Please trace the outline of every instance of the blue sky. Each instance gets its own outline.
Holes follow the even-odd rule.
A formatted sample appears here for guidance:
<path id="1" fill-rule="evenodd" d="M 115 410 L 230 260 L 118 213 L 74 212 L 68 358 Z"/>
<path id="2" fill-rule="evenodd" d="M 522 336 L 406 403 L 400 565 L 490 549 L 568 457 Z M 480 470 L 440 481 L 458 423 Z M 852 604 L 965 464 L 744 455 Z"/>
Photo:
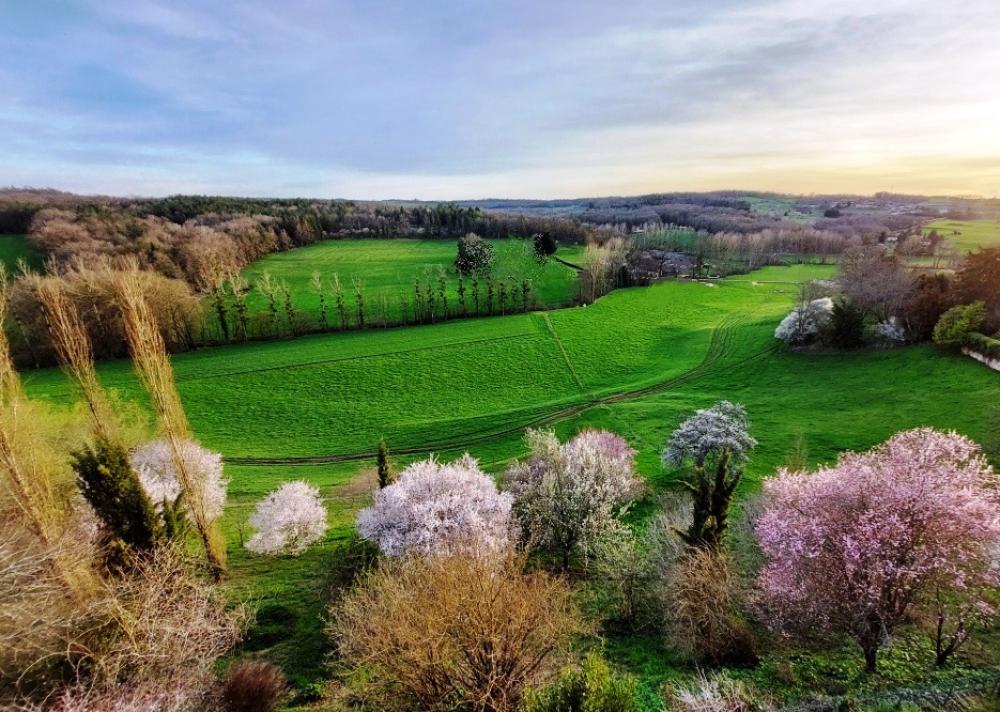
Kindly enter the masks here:
<path id="1" fill-rule="evenodd" d="M 255 195 L 380 198 L 554 197 L 729 188 L 814 192 L 887 190 L 994 195 L 1000 192 L 1000 15 L 996 0 L 822 0 L 496 1 L 280 1 L 200 2 L 184 0 L 0 0 L 0 184 L 48 186 L 77 191 L 143 195 L 194 192 Z"/>

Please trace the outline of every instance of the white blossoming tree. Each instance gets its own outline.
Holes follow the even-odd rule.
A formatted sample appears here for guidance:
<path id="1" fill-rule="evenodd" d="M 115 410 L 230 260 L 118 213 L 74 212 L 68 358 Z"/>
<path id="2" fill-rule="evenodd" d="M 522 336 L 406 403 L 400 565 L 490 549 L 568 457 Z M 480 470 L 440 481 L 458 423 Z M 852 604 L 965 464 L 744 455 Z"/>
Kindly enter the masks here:
<path id="1" fill-rule="evenodd" d="M 741 405 L 722 400 L 713 407 L 700 410 L 683 422 L 671 435 L 663 454 L 663 463 L 668 466 L 677 467 L 689 462 L 693 465 L 694 474 L 691 480 L 684 483 L 690 491 L 693 499 L 693 515 L 691 527 L 680 535 L 689 546 L 718 547 L 726 530 L 729 506 L 732 495 L 742 476 L 742 466 L 758 443 L 750 434 L 747 413 Z"/>
<path id="2" fill-rule="evenodd" d="M 775 331 L 775 338 L 793 344 L 804 344 L 816 339 L 822 330 L 830 323 L 834 306 L 833 300 L 829 297 L 812 300 L 806 304 L 795 308 L 784 318 Z"/>
<path id="3" fill-rule="evenodd" d="M 139 476 L 140 482 L 153 503 L 160 509 L 166 504 L 171 505 L 178 500 L 182 492 L 182 486 L 177 471 L 173 450 L 167 440 L 159 439 L 143 445 L 132 455 L 131 462 Z M 223 475 L 222 456 L 218 453 L 212 452 L 192 441 L 184 441 L 180 449 L 191 479 L 200 490 L 196 494 L 201 503 L 206 521 L 214 521 L 220 517 L 226 504 L 228 480 Z M 191 517 L 191 503 L 184 499 L 181 503 L 189 518 Z"/>
<path id="4" fill-rule="evenodd" d="M 260 555 L 299 555 L 325 534 L 327 527 L 327 513 L 317 488 L 303 481 L 292 481 L 284 484 L 259 502 L 249 521 L 255 532 L 246 545 L 247 549 Z"/>
<path id="5" fill-rule="evenodd" d="M 402 472 L 394 483 L 375 492 L 373 506 L 362 510 L 357 516 L 357 527 L 361 537 L 375 542 L 384 554 L 395 556 L 404 554 L 490 553 L 506 550 L 510 542 L 511 495 L 499 492 L 493 480 L 481 471 L 476 460 L 467 454 L 452 463 L 441 463 L 432 458 L 411 464 Z"/>
<path id="6" fill-rule="evenodd" d="M 524 535 L 531 544 L 556 555 L 564 568 L 568 567 L 574 554 L 611 529 L 628 507 L 644 490 L 643 482 L 635 475 L 634 451 L 622 437 L 608 431 L 586 430 L 562 445 L 552 431 L 529 431 L 526 437 L 532 453 L 528 460 L 516 462 L 504 474 L 504 485 L 514 496 L 514 509 Z"/>

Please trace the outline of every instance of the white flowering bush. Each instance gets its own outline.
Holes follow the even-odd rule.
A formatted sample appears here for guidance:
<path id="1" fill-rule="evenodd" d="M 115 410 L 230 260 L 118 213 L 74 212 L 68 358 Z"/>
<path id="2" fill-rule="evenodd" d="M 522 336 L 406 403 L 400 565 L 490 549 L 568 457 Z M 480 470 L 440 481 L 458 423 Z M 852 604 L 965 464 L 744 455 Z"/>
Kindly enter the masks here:
<path id="1" fill-rule="evenodd" d="M 248 522 L 255 532 L 246 545 L 247 549 L 260 555 L 298 555 L 325 535 L 327 527 L 327 513 L 317 488 L 303 481 L 287 482 L 260 501 Z"/>
<path id="2" fill-rule="evenodd" d="M 411 464 L 402 472 L 394 483 L 375 492 L 373 506 L 362 510 L 357 516 L 357 527 L 361 537 L 375 542 L 384 554 L 394 556 L 405 554 L 494 553 L 506 549 L 510 543 L 511 495 L 499 492 L 494 481 L 480 470 L 477 460 L 466 454 L 452 463 L 441 463 L 432 458 Z"/>
<path id="3" fill-rule="evenodd" d="M 194 494 L 201 501 L 206 521 L 212 521 L 220 517 L 226 504 L 228 480 L 223 475 L 222 455 L 208 450 L 190 439 L 181 443 L 180 453 L 192 483 L 197 490 Z M 161 510 L 164 502 L 173 503 L 182 492 L 182 485 L 178 475 L 173 449 L 167 440 L 159 439 L 143 445 L 132 455 L 131 462 L 139 477 L 142 486 L 156 507 Z M 191 508 L 196 505 L 186 495 L 182 500 L 183 507 L 191 519 Z"/>
<path id="4" fill-rule="evenodd" d="M 720 456 L 725 453 L 735 465 L 747 462 L 751 451 L 758 445 L 756 439 L 752 437 L 747 413 L 743 406 L 724 400 L 709 408 L 699 410 L 692 416 L 688 418 L 671 434 L 662 458 L 665 465 L 677 467 L 689 459 L 697 466 L 703 466 L 707 458 Z"/>
<path id="5" fill-rule="evenodd" d="M 784 318 L 775 330 L 775 338 L 793 344 L 803 344 L 814 340 L 829 325 L 833 311 L 834 304 L 831 297 L 817 298 L 804 305 L 795 308 Z"/>
<path id="6" fill-rule="evenodd" d="M 643 482 L 636 476 L 634 464 L 635 452 L 622 437 L 608 431 L 586 430 L 562 445 L 552 431 L 528 431 L 527 438 L 532 454 L 528 460 L 515 462 L 504 475 L 504 485 L 514 496 L 514 508 L 523 533 L 530 544 L 550 551 L 560 557 L 563 567 L 567 567 L 573 554 L 612 529 L 618 518 L 643 491 Z"/>
<path id="7" fill-rule="evenodd" d="M 872 328 L 872 336 L 877 340 L 889 344 L 899 344 L 906 341 L 906 334 L 905 329 L 897 317 L 890 317 L 888 320 L 876 323 Z"/>

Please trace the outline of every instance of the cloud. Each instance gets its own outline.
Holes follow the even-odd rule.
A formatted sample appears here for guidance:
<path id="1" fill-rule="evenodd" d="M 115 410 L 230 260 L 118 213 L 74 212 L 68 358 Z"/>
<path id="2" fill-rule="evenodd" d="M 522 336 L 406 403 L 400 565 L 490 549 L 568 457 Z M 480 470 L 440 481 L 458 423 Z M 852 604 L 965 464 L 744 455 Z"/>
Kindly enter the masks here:
<path id="1" fill-rule="evenodd" d="M 996 176 L 986 166 L 973 171 L 970 159 L 1000 154 L 1000 48 L 995 41 L 1000 25 L 993 0 L 973 0 L 948 8 L 933 0 L 737 0 L 490 2 L 371 0 L 367 3 L 250 0 L 228 5 L 192 0 L 77 0 L 55 10 L 20 2 L 0 28 L 0 89 L 9 100 L 0 109 L 0 182 L 44 184 L 103 192 L 190 192 L 426 197 L 541 196 L 731 187 L 816 191 L 854 180 L 858 192 L 905 184 L 930 192 L 996 192 Z"/>

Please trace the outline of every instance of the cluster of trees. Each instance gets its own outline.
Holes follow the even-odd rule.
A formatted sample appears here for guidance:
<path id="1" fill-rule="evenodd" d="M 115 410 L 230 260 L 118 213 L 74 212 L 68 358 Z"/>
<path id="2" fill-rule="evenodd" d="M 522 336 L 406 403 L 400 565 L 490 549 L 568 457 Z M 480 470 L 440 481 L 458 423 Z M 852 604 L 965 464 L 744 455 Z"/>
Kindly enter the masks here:
<path id="1" fill-rule="evenodd" d="M 250 616 L 247 607 L 226 602 L 214 584 L 226 574 L 226 546 L 219 524 L 228 494 L 221 457 L 201 446 L 193 436 L 179 398 L 145 274 L 134 264 L 108 277 L 135 370 L 150 399 L 158 437 L 150 441 L 143 418 L 104 389 L 94 367 L 94 352 L 82 317 L 59 280 L 41 281 L 37 291 L 57 357 L 84 405 L 85 423 L 26 398 L 6 339 L 0 336 L 0 703 L 10 708 L 70 710 L 95 709 L 243 709 L 253 691 L 246 678 L 269 679 L 272 693 L 281 685 L 273 669 L 251 671 L 236 667 L 224 685 L 215 678 L 214 665 L 239 642 Z M 297 554 L 325 533 L 327 515 L 314 488 L 292 482 L 262 500 L 250 521 L 256 531 L 247 548 L 261 554 Z M 5 313 L 11 288 L 0 279 L 0 313 Z M 196 540 L 205 558 L 200 563 L 189 555 Z"/>
<path id="2" fill-rule="evenodd" d="M 943 345 L 962 346 L 972 333 L 992 334 L 1000 330 L 1000 253 L 995 247 L 967 255 L 954 275 L 936 273 L 915 275 L 899 258 L 876 246 L 849 249 L 842 257 L 836 282 L 815 282 L 805 285 L 800 293 L 800 304 L 779 324 L 775 337 L 796 345 L 818 343 L 838 348 L 853 348 L 868 343 L 887 344 L 933 340 Z"/>
<path id="3" fill-rule="evenodd" d="M 732 501 L 756 444 L 745 409 L 724 401 L 693 414 L 670 434 L 662 458 L 669 467 L 686 469 L 689 499 L 669 502 L 643 535 L 625 524 L 624 516 L 646 489 L 634 470 L 634 449 L 612 432 L 586 430 L 565 443 L 546 431 L 528 432 L 529 457 L 509 465 L 497 484 L 467 455 L 447 465 L 432 459 L 410 465 L 394 482 L 384 476 L 372 505 L 358 515 L 358 532 L 378 547 L 381 557 L 331 609 L 330 630 L 353 698 L 381 708 L 508 710 L 639 710 L 635 679 L 615 672 L 596 654 L 552 680 L 545 672 L 575 638 L 593 633 L 595 621 L 580 610 L 567 574 L 585 581 L 604 616 L 635 627 L 660 628 L 673 644 L 698 661 L 714 664 L 755 664 L 763 640 L 823 643 L 855 640 L 868 671 L 876 672 L 879 653 L 902 625 L 918 622 L 933 640 L 935 665 L 944 665 L 976 631 L 1000 613 L 992 603 L 1000 575 L 992 557 L 1000 541 L 1000 503 L 995 474 L 976 444 L 961 436 L 924 428 L 901 433 L 867 453 L 845 453 L 835 465 L 807 474 L 802 461 L 777 472 L 731 524 Z M 751 687 L 720 673 L 665 691 L 674 709 L 749 709 L 763 700 Z"/>

